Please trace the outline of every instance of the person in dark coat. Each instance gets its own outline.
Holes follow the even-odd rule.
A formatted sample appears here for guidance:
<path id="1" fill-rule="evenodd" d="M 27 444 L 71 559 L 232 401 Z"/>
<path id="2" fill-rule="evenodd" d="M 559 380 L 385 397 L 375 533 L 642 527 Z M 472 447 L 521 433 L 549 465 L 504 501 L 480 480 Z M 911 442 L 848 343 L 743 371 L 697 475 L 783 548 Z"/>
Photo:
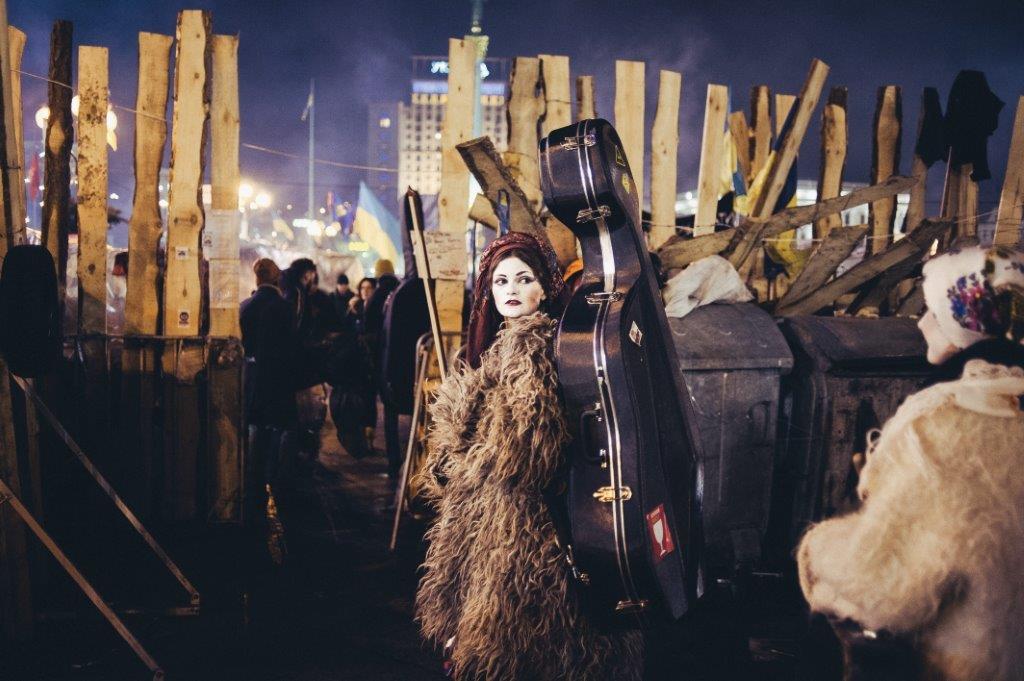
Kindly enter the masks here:
<path id="1" fill-rule="evenodd" d="M 398 443 L 398 415 L 392 404 L 384 398 L 380 373 L 382 358 L 385 311 L 386 302 L 400 283 L 394 273 L 394 266 L 388 259 L 381 259 L 376 263 L 377 286 L 366 305 L 364 316 L 364 341 L 372 358 L 374 377 L 374 392 L 370 401 L 374 408 L 374 423 L 376 419 L 376 398 L 379 393 L 384 409 L 385 448 L 388 459 L 388 471 L 390 479 L 397 479 L 401 463 L 401 456 Z"/>
<path id="2" fill-rule="evenodd" d="M 330 294 L 330 299 L 335 315 L 335 320 L 343 324 L 349 313 L 349 304 L 355 294 L 350 288 L 349 280 L 346 274 L 342 273 L 337 276 L 335 291 Z"/>

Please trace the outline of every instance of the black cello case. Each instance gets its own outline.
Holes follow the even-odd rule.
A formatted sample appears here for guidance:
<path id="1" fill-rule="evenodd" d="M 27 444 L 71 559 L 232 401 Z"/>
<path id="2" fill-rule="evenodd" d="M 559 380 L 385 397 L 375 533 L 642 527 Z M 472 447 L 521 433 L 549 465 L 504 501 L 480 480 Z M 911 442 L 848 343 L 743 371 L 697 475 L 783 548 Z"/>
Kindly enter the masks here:
<path id="1" fill-rule="evenodd" d="M 640 225 L 639 198 L 620 139 L 610 122 L 595 118 L 553 131 L 540 144 L 543 197 L 552 214 L 572 229 L 581 244 L 584 268 L 581 281 L 561 319 L 555 352 L 559 378 L 573 435 L 569 456 L 567 504 L 571 546 L 569 557 L 575 564 L 585 605 L 606 626 L 633 626 L 682 617 L 702 591 L 700 512 L 699 443 L 689 397 L 679 370 L 658 286 Z"/>

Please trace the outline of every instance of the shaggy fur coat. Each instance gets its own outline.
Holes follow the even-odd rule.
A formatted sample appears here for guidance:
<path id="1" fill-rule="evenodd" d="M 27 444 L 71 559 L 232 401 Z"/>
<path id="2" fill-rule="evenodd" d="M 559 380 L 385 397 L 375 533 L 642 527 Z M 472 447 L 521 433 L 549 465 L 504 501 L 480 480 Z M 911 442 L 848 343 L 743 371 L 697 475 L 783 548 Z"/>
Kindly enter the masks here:
<path id="1" fill-rule="evenodd" d="M 813 610 L 852 620 L 871 630 L 883 630 L 915 637 L 931 676 L 956 681 L 1024 679 L 1024 581 L 1024 370 L 971 359 L 958 380 L 937 384 L 908 398 L 873 443 L 857 489 L 863 503 L 856 513 L 821 523 L 806 533 L 797 552 L 801 586 Z"/>
<path id="2" fill-rule="evenodd" d="M 433 422 L 422 484 L 438 510 L 436 522 L 427 533 L 429 544 L 417 597 L 417 614 L 425 639 L 447 649 L 458 679 L 530 680 L 581 679 L 639 679 L 642 671 L 642 644 L 639 632 L 605 636 L 596 631 L 580 612 L 543 494 L 563 466 L 567 432 L 553 358 L 554 320 L 541 313 L 508 321 L 482 358 L 477 371 L 464 367 L 452 374 L 439 390 L 430 412 Z"/>

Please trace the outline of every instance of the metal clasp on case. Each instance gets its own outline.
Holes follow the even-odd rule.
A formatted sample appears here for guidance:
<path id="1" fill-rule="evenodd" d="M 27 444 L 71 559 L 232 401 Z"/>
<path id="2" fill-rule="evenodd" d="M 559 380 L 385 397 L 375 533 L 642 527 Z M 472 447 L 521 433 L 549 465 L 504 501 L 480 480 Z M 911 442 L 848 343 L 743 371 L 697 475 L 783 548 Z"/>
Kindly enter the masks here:
<path id="1" fill-rule="evenodd" d="M 561 148 L 565 150 L 574 150 L 580 148 L 581 146 L 586 147 L 594 146 L 596 143 L 596 137 L 595 133 L 588 133 L 581 137 L 577 136 L 569 137 L 563 140 L 560 144 Z"/>
<path id="2" fill-rule="evenodd" d="M 583 209 L 579 211 L 576 219 L 577 223 L 583 223 L 592 221 L 611 216 L 611 209 L 605 205 L 600 205 L 595 209 Z"/>
<path id="3" fill-rule="evenodd" d="M 636 601 L 630 600 L 620 600 L 616 605 L 615 612 L 621 614 L 630 614 L 642 612 L 648 607 L 649 601 L 645 599 L 641 599 Z"/>
<path id="4" fill-rule="evenodd" d="M 603 486 L 593 493 L 593 497 L 602 503 L 609 503 L 617 501 L 626 501 L 632 498 L 632 492 L 630 487 L 626 486 L 619 487 Z"/>
<path id="5" fill-rule="evenodd" d="M 586 295 L 586 302 L 589 304 L 595 305 L 607 302 L 618 302 L 623 298 L 623 294 L 619 291 L 602 291 L 600 292 L 591 293 Z"/>

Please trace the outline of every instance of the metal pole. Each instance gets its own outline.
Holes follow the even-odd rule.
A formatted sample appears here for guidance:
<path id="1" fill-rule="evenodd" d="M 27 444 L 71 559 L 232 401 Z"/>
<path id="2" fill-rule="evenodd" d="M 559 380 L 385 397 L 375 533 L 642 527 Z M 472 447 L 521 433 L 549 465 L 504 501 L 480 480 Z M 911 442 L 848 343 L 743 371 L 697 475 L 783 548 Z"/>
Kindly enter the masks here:
<path id="1" fill-rule="evenodd" d="M 315 132 L 315 101 L 314 80 L 311 79 L 310 84 L 309 107 L 309 138 L 308 161 L 308 179 L 307 202 L 307 218 L 311 220 L 315 218 L 314 211 L 314 181 L 315 177 L 314 162 Z"/>

